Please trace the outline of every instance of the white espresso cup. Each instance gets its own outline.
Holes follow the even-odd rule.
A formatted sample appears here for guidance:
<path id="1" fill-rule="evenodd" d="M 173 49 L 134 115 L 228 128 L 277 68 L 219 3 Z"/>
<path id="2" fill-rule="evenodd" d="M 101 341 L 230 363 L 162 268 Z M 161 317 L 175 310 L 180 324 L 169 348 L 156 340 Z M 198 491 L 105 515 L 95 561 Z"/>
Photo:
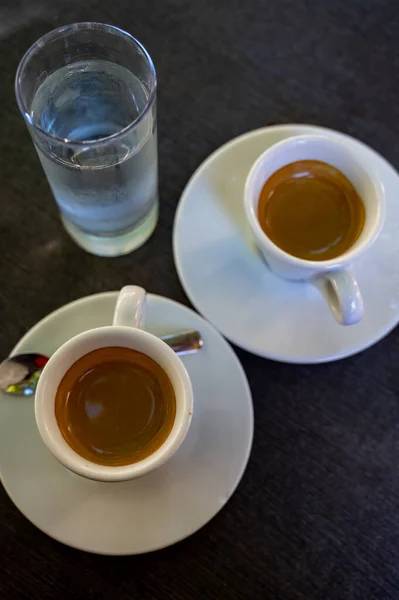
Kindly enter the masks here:
<path id="1" fill-rule="evenodd" d="M 369 249 L 378 236 L 383 223 L 385 202 L 383 185 L 377 175 L 367 166 L 363 165 L 360 157 L 344 143 L 336 141 L 326 136 L 312 135 L 302 135 L 289 138 L 274 145 L 263 153 L 252 166 L 245 184 L 245 211 L 256 244 L 270 269 L 283 278 L 300 281 L 312 281 L 322 292 L 329 305 L 334 317 L 342 325 L 352 325 L 361 320 L 364 310 L 362 296 L 357 282 L 350 270 L 349 266 Z M 340 170 L 351 182 L 365 206 L 365 224 L 359 237 L 347 251 L 334 259 L 322 261 L 312 261 L 301 259 L 289 254 L 273 243 L 261 228 L 258 218 L 258 202 L 264 184 L 276 171 L 289 164 L 303 160 L 315 160 L 327 163 Z"/>
<path id="2" fill-rule="evenodd" d="M 127 286 L 121 290 L 117 302 L 112 325 L 93 329 L 75 336 L 58 349 L 45 365 L 38 384 L 35 397 L 35 413 L 37 425 L 42 438 L 48 449 L 61 464 L 74 473 L 90 479 L 107 482 L 130 480 L 148 473 L 165 463 L 179 448 L 186 436 L 191 422 L 193 407 L 193 393 L 190 378 L 179 356 L 165 343 L 154 335 L 139 329 L 143 324 L 145 308 L 145 290 L 135 286 Z M 55 413 L 55 396 L 62 379 L 71 366 L 83 356 L 93 351 L 105 347 L 119 347 L 128 348 L 144 353 L 160 365 L 166 373 L 173 387 L 176 401 L 176 411 L 174 423 L 168 436 L 164 442 L 154 453 L 140 461 L 125 466 L 104 466 L 87 460 L 74 451 L 65 440 L 58 426 Z"/>

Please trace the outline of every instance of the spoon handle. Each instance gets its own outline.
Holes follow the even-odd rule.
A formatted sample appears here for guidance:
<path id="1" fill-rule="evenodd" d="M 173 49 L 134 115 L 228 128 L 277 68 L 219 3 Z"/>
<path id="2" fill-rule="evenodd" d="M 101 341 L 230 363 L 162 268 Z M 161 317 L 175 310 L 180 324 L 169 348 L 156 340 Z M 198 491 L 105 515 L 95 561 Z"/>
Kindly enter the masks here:
<path id="1" fill-rule="evenodd" d="M 203 340 L 198 330 L 187 330 L 176 334 L 172 334 L 165 336 L 163 336 L 160 338 L 178 354 L 182 355 L 191 353 L 200 350 L 203 346 Z"/>

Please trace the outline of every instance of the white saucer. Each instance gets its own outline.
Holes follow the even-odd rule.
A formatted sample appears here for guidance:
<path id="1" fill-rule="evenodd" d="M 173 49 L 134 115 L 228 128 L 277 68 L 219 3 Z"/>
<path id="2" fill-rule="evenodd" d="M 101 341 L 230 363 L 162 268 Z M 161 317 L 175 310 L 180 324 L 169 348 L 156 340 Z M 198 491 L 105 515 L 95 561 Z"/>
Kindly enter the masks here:
<path id="1" fill-rule="evenodd" d="M 192 176 L 182 195 L 175 218 L 173 243 L 175 261 L 181 282 L 193 305 L 229 339 L 237 345 L 255 354 L 280 361 L 298 363 L 315 363 L 339 359 L 361 351 L 378 341 L 397 325 L 399 318 L 399 175 L 381 156 L 355 139 L 327 129 L 304 125 L 280 125 L 257 130 L 232 140 L 209 157 Z M 386 220 L 380 237 L 367 255 L 354 264 L 352 269 L 358 280 L 365 304 L 365 316 L 359 324 L 348 327 L 339 326 L 334 320 L 327 305 L 316 288 L 309 284 L 284 281 L 270 272 L 257 254 L 245 221 L 243 198 L 245 180 L 251 166 L 260 154 L 270 146 L 290 136 L 309 133 L 326 134 L 348 145 L 361 155 L 363 161 L 378 171 L 386 190 Z"/>
<path id="2" fill-rule="evenodd" d="M 204 339 L 204 348 L 200 352 L 182 358 L 193 382 L 195 401 L 193 421 L 187 438 L 175 456 L 164 466 L 146 476 L 130 482 L 108 484 L 86 480 L 65 470 L 46 449 L 36 428 L 32 399 L 11 397 L 3 394 L 0 400 L 0 472 L 2 483 L 14 503 L 29 520 L 48 535 L 70 546 L 95 553 L 119 555 L 149 552 L 172 544 L 192 534 L 208 522 L 227 502 L 241 479 L 247 463 L 253 438 L 253 411 L 250 391 L 244 371 L 231 348 L 215 329 L 191 310 L 173 301 L 149 294 L 145 329 L 159 335 L 189 328 L 198 328 Z M 29 331 L 12 352 L 37 351 L 49 355 L 69 338 L 85 330 L 111 323 L 117 295 L 116 291 L 84 298 L 65 306 L 49 315 Z"/>

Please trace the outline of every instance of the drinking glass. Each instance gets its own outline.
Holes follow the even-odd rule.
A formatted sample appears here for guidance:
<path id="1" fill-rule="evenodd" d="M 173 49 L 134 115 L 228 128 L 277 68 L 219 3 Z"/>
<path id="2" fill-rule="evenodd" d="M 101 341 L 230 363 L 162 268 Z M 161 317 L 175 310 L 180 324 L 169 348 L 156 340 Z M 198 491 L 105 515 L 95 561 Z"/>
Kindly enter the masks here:
<path id="1" fill-rule="evenodd" d="M 154 230 L 158 216 L 157 126 L 156 113 L 156 74 L 152 60 L 143 46 L 128 33 L 114 26 L 97 23 L 79 23 L 62 27 L 47 34 L 37 41 L 27 52 L 19 65 L 16 77 L 16 95 L 18 104 L 29 130 L 61 214 L 64 226 L 74 240 L 84 249 L 94 254 L 106 256 L 116 256 L 130 252 L 144 243 Z"/>

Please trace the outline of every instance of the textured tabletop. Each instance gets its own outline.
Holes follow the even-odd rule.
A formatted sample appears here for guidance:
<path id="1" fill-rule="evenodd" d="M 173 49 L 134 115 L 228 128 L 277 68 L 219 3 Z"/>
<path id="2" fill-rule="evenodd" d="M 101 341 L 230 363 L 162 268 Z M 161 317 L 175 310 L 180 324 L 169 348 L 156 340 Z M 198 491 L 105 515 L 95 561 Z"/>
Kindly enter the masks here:
<path id="1" fill-rule="evenodd" d="M 187 179 L 205 157 L 223 143 L 240 133 L 272 123 L 301 122 L 329 126 L 358 137 L 399 167 L 399 55 L 399 10 L 397 0 L 138 0 L 36 0 L 3 0 L 0 7 L 0 190 L 0 353 L 5 356 L 25 331 L 48 312 L 78 297 L 135 283 L 152 292 L 189 304 L 179 283 L 173 261 L 171 240 L 174 211 Z M 255 411 L 255 439 L 248 468 L 238 489 L 223 511 L 199 532 L 175 546 L 147 556 L 112 558 L 90 555 L 64 547 L 36 529 L 17 511 L 0 485 L 0 599 L 143 600 L 275 599 L 292 600 L 386 600 L 399 598 L 399 330 L 372 348 L 346 361 L 319 366 L 292 366 L 270 362 L 237 350 L 252 388 Z M 127 29 L 143 42 L 155 61 L 159 80 L 160 221 L 152 240 L 134 254 L 112 260 L 87 255 L 72 243 L 61 227 L 54 202 L 14 98 L 13 82 L 18 60 L 32 42 L 45 32 L 61 24 L 86 20 L 109 22 Z"/>

